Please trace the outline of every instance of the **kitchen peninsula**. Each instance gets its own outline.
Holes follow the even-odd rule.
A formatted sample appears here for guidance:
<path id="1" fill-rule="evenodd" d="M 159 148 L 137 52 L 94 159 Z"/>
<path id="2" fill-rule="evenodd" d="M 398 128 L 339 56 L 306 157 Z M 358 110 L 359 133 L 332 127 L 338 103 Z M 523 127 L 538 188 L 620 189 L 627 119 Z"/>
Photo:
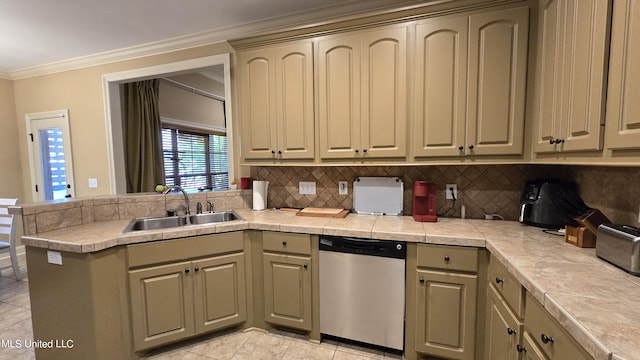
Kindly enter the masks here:
<path id="1" fill-rule="evenodd" d="M 258 249 L 252 239 L 264 233 L 281 234 L 306 234 L 315 240 L 319 234 L 352 236 L 365 238 L 403 240 L 413 247 L 426 244 L 476 248 L 490 256 L 526 289 L 527 295 L 541 304 L 549 315 L 594 359 L 637 359 L 640 353 L 636 339 L 640 336 L 640 278 L 634 277 L 597 258 L 593 249 L 578 248 L 564 242 L 563 238 L 543 233 L 540 229 L 506 221 L 441 219 L 436 223 L 420 223 L 407 216 L 391 217 L 351 214 L 343 219 L 300 217 L 290 212 L 274 210 L 256 211 L 236 209 L 236 213 L 243 219 L 215 225 L 199 225 L 166 230 L 146 231 L 122 234 L 128 219 L 93 222 L 23 236 L 27 251 L 35 337 L 48 336 L 75 337 L 75 349 L 65 351 L 87 351 L 94 358 L 103 357 L 117 345 L 122 358 L 135 358 L 142 353 L 136 353 L 130 323 L 135 311 L 129 308 L 127 266 L 131 267 L 132 253 L 126 251 L 128 246 L 184 242 L 177 249 L 197 254 L 204 251 L 194 246 L 223 246 L 212 237 L 209 242 L 196 243 L 194 239 L 233 234 L 239 250 L 227 249 L 223 253 L 244 254 L 245 263 L 255 265 Z M 246 320 L 238 324 L 243 327 L 263 327 L 261 298 L 252 287 L 261 271 L 246 266 Z M 45 293 L 56 293 L 55 287 L 70 289 L 79 286 L 74 304 L 58 304 L 55 296 L 41 299 Z M 61 324 L 84 324 L 75 334 L 55 334 L 56 325 Z M 415 358 L 414 336 L 407 336 L 405 343 L 405 358 Z M 24 205 L 20 210 L 24 216 L 45 212 L 48 207 Z M 48 263 L 47 250 L 60 252 L 62 266 Z M 38 358 L 50 358 L 53 350 L 38 349 Z M 478 298 L 485 298 L 487 286 L 478 286 Z M 314 324 L 308 338 L 318 340 L 319 336 Z M 88 318 L 74 319 L 73 314 L 91 314 Z M 91 339 L 91 332 L 110 336 Z M 45 333 L 41 334 L 40 323 L 48 323 Z M 407 309 L 415 305 L 408 294 Z M 488 346 L 479 340 L 475 346 Z M 312 263 L 311 271 L 315 270 L 318 262 Z M 317 249 L 310 248 L 312 259 Z M 58 319 L 59 313 L 70 317 Z M 73 208 L 72 200 L 66 210 Z M 478 306 L 478 314 L 485 311 Z M 75 200 L 79 207 L 83 201 Z"/>

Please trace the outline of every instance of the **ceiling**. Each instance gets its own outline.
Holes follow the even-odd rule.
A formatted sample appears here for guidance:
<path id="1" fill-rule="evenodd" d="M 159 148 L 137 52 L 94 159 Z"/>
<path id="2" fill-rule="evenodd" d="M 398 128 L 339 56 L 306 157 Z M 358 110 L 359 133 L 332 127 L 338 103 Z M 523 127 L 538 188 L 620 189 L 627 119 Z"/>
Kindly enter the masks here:
<path id="1" fill-rule="evenodd" d="M 138 46 L 171 39 L 205 33 L 215 33 L 234 34 L 233 29 L 239 29 L 241 25 L 253 24 L 253 29 L 292 25 L 319 21 L 334 17 L 401 4 L 416 3 L 416 0 L 192 0 L 55 0 L 0 0 L 0 73 L 7 73 L 71 59 Z M 247 35 L 236 32 L 236 36 Z"/>

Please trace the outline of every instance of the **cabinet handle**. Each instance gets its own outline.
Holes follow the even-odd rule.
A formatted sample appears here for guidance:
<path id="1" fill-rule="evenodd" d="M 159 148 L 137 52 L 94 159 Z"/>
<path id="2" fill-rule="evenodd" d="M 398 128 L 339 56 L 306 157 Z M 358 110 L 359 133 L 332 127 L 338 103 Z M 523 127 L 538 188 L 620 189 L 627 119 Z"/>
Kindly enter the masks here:
<path id="1" fill-rule="evenodd" d="M 308 264 L 304 264 L 303 267 L 305 269 L 309 268 L 308 267 Z"/>
<path id="2" fill-rule="evenodd" d="M 286 241 L 282 241 L 282 245 L 286 247 L 287 246 L 287 242 Z"/>
<path id="3" fill-rule="evenodd" d="M 188 269 L 186 269 L 184 270 L 185 274 L 187 274 L 191 271 Z"/>
<path id="4" fill-rule="evenodd" d="M 508 335 L 513 335 L 517 333 L 516 331 L 510 328 L 507 328 L 507 331 Z"/>
<path id="5" fill-rule="evenodd" d="M 362 152 L 367 153 L 368 149 L 367 150 L 366 148 L 362 150 L 364 151 Z"/>
<path id="6" fill-rule="evenodd" d="M 355 149 L 355 152 L 356 154 L 359 153 L 359 149 Z"/>
<path id="7" fill-rule="evenodd" d="M 450 257 L 447 255 L 444 256 L 444 261 L 447 262 L 451 261 L 450 260 Z"/>
<path id="8" fill-rule="evenodd" d="M 553 138 L 552 137 L 549 141 L 549 142 L 552 146 L 555 142 L 555 139 Z"/>
<path id="9" fill-rule="evenodd" d="M 280 150 L 278 150 L 278 154 L 281 155 L 282 153 L 282 151 Z"/>
<path id="10" fill-rule="evenodd" d="M 499 284 L 504 283 L 504 280 L 498 277 L 497 276 L 495 280 L 496 284 Z"/>
<path id="11" fill-rule="evenodd" d="M 271 150 L 271 153 L 274 154 L 275 154 L 275 150 Z"/>
<path id="12" fill-rule="evenodd" d="M 422 277 L 420 277 L 419 280 L 420 283 L 423 284 L 425 283 L 425 279 Z"/>
<path id="13" fill-rule="evenodd" d="M 460 145 L 459 147 L 458 145 L 458 150 L 461 151 L 465 150 L 464 149 L 464 146 Z"/>
<path id="14" fill-rule="evenodd" d="M 549 337 L 547 336 L 543 333 L 542 335 L 541 333 L 541 340 L 544 344 L 553 343 L 554 343 L 554 341 L 553 337 Z"/>
<path id="15" fill-rule="evenodd" d="M 194 270 L 196 272 L 200 271 L 199 270 L 199 267 L 195 267 Z"/>
<path id="16" fill-rule="evenodd" d="M 473 150 L 474 149 L 474 145 L 473 144 L 468 146 L 469 150 Z"/>
<path id="17" fill-rule="evenodd" d="M 526 347 L 523 346 L 519 344 L 516 347 L 517 351 L 520 353 L 527 352 L 527 351 Z"/>

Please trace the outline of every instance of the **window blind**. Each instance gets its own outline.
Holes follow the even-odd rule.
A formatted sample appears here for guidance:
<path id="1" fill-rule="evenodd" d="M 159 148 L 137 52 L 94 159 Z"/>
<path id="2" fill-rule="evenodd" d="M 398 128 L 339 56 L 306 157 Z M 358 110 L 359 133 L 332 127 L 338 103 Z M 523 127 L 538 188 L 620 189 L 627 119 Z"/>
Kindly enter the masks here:
<path id="1" fill-rule="evenodd" d="M 178 185 L 187 190 L 196 190 L 209 189 L 220 190 L 227 189 L 229 181 L 228 174 L 228 161 L 227 140 L 226 135 L 201 133 L 177 128 L 165 127 L 162 131 L 162 143 L 163 147 L 166 185 Z"/>

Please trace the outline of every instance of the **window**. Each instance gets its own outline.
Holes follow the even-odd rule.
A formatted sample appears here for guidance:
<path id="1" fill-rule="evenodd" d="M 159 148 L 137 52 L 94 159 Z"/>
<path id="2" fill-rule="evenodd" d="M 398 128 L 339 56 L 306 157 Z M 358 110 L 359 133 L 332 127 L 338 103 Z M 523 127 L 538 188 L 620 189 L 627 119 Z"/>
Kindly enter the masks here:
<path id="1" fill-rule="evenodd" d="M 229 178 L 228 167 L 227 138 L 225 134 L 217 133 L 203 133 L 175 127 L 165 127 L 162 131 L 162 143 L 164 156 L 165 178 L 165 185 L 178 185 L 187 190 L 202 190 L 206 189 L 219 190 L 228 189 Z"/>

